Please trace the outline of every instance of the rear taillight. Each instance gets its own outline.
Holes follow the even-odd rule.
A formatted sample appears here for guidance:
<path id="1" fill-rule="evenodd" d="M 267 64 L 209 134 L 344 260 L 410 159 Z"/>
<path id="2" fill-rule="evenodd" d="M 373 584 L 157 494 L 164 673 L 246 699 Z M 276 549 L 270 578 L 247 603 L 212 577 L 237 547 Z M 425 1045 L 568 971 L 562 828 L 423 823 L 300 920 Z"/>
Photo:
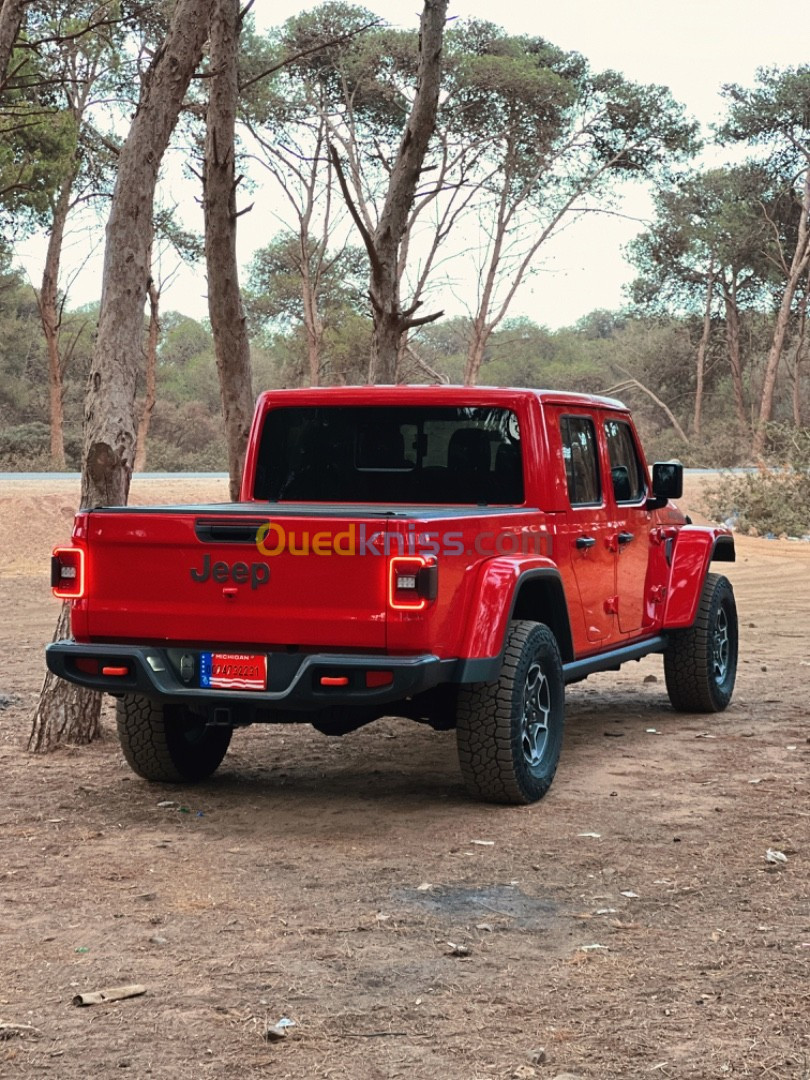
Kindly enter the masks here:
<path id="1" fill-rule="evenodd" d="M 434 558 L 420 556 L 411 557 L 395 557 L 391 559 L 389 570 L 389 606 L 395 610 L 422 610 L 427 606 L 427 602 L 436 598 L 438 586 L 438 566 Z"/>
<path id="2" fill-rule="evenodd" d="M 85 589 L 85 551 L 81 548 L 75 547 L 55 548 L 51 560 L 51 586 L 55 597 L 65 600 L 83 598 Z"/>

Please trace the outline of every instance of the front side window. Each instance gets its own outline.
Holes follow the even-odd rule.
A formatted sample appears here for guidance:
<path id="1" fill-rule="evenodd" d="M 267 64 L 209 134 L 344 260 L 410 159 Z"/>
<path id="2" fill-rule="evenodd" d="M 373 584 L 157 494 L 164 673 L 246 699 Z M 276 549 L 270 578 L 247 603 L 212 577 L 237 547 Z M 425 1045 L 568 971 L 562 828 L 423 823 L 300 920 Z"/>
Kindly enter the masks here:
<path id="1" fill-rule="evenodd" d="M 560 420 L 560 427 L 569 500 L 572 506 L 600 504 L 601 500 L 601 485 L 600 480 L 598 450 L 594 422 L 587 416 L 563 416 Z"/>
<path id="2" fill-rule="evenodd" d="M 520 429 L 517 417 L 511 410 L 491 407 L 406 406 L 288 406 L 269 410 L 264 420 L 253 497 L 273 502 L 296 501 L 437 504 L 521 504 L 524 499 Z"/>
<path id="3" fill-rule="evenodd" d="M 605 422 L 605 433 L 611 470 L 611 474 L 615 499 L 620 503 L 638 502 L 646 494 L 646 484 L 644 472 L 629 425 L 625 422 L 611 419 Z"/>

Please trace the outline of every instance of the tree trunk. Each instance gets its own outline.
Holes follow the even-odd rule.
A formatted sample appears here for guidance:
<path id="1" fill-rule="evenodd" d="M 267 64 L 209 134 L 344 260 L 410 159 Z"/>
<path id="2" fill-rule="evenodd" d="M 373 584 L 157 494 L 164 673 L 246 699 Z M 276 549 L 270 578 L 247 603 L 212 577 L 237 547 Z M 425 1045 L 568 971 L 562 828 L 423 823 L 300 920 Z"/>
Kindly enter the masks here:
<path id="1" fill-rule="evenodd" d="M 127 503 L 135 441 L 135 389 L 143 332 L 143 312 L 150 269 L 154 193 L 158 170 L 179 114 L 192 75 L 200 60 L 207 35 L 211 0 L 178 0 L 166 38 L 143 82 L 140 101 L 120 156 L 107 231 L 99 325 L 85 400 L 85 427 L 81 495 L 81 507 Z M 36 750 L 49 750 L 58 742 L 84 742 L 99 731 L 92 711 L 100 709 L 100 695 L 82 690 L 47 673 L 34 717 L 29 746 Z M 68 637 L 66 604 L 55 633 Z"/>
<path id="2" fill-rule="evenodd" d="M 797 339 L 794 353 L 792 374 L 792 414 L 794 426 L 798 428 L 802 427 L 802 397 L 801 393 L 802 375 L 802 364 L 804 359 L 807 327 L 808 299 L 810 300 L 806 283 L 805 291 L 800 303 Z"/>
<path id="3" fill-rule="evenodd" d="M 784 291 L 766 364 L 761 395 L 759 415 L 754 434 L 752 450 L 755 458 L 761 458 L 765 447 L 767 425 L 772 419 L 778 370 L 788 330 L 792 305 L 801 280 L 810 265 L 810 185 L 810 166 L 805 171 L 802 199 L 800 209 L 797 242 L 788 272 Z"/>
<path id="4" fill-rule="evenodd" d="M 4 90 L 8 66 L 21 23 L 25 5 L 28 0 L 0 0 L 0 92 Z"/>
<path id="5" fill-rule="evenodd" d="M 39 297 L 39 311 L 48 355 L 50 435 L 50 454 L 53 467 L 59 471 L 65 468 L 63 421 L 63 385 L 59 338 L 60 318 L 58 295 L 58 281 L 63 240 L 70 204 L 72 187 L 75 180 L 75 170 L 64 180 L 53 208 L 51 227 Z"/>
<path id="6" fill-rule="evenodd" d="M 373 332 L 371 346 L 371 381 L 384 384 L 396 384 L 398 375 L 399 344 L 404 330 L 402 314 L 399 308 L 399 282 L 386 285 L 389 275 L 380 275 L 377 280 L 381 287 L 376 294 L 372 288 L 373 324 Z M 388 300 L 379 305 L 380 298 L 388 295 Z"/>
<path id="7" fill-rule="evenodd" d="M 201 58 L 212 0 L 178 0 L 167 37 L 145 78 L 141 99 L 119 159 L 119 169 L 108 220 L 99 325 L 86 399 L 85 422 L 85 465 L 82 478 L 82 506 L 127 503 L 135 443 L 135 391 L 143 334 L 143 313 L 149 278 L 153 228 L 153 204 L 157 174 L 192 75 Z"/>
<path id="8" fill-rule="evenodd" d="M 771 345 L 767 357 L 761 393 L 759 414 L 753 437 L 752 452 L 755 458 L 760 459 L 765 448 L 767 425 L 772 419 L 778 370 L 788 330 L 795 286 L 792 288 L 786 287 L 778 313 Z"/>
<path id="9" fill-rule="evenodd" d="M 144 470 L 146 462 L 146 448 L 151 417 L 156 401 L 156 381 L 157 349 L 160 333 L 159 310 L 160 293 L 152 277 L 150 277 L 147 290 L 150 308 L 150 315 L 146 355 L 145 388 L 145 396 L 138 426 L 133 470 L 138 473 Z"/>
<path id="10" fill-rule="evenodd" d="M 497 215 L 492 246 L 483 280 L 479 277 L 480 289 L 477 313 L 472 324 L 472 336 L 469 343 L 464 376 L 464 386 L 473 386 L 477 383 L 486 345 L 493 331 L 494 325 L 489 316 L 494 294 L 497 275 L 507 231 L 510 214 L 508 204 L 509 183 L 504 183 L 499 196 Z M 507 169 L 508 178 L 511 179 L 512 169 Z M 512 161 L 514 156 L 510 153 L 507 160 Z M 505 311 L 502 305 L 501 314 Z"/>
<path id="11" fill-rule="evenodd" d="M 100 734 L 100 716 L 102 695 L 57 678 L 47 671 L 32 722 L 32 727 L 27 748 L 33 752 L 47 752 L 59 745 L 66 744 L 81 745 L 93 741 Z M 71 637 L 70 622 L 71 602 L 63 602 L 52 640 L 57 641 Z"/>
<path id="12" fill-rule="evenodd" d="M 394 164 L 383 209 L 373 236 L 376 260 L 372 260 L 370 290 L 373 318 L 372 355 L 377 382 L 396 383 L 400 338 L 415 322 L 410 319 L 412 311 L 403 312 L 400 307 L 399 252 L 427 148 L 435 127 L 441 83 L 441 57 L 448 0 L 425 0 L 420 25 L 418 74 L 415 98 Z"/>
<path id="13" fill-rule="evenodd" d="M 705 362 L 711 331 L 711 310 L 714 287 L 714 275 L 713 266 L 710 265 L 708 275 L 701 337 L 698 348 L 696 364 L 696 384 L 693 420 L 693 433 L 696 438 L 700 438 L 702 423 L 702 412 L 705 376 Z"/>
<path id="14" fill-rule="evenodd" d="M 308 373 L 308 385 L 315 387 L 320 386 L 321 376 L 321 349 L 323 337 L 323 323 L 318 313 L 316 289 L 309 270 L 305 243 L 302 243 L 302 261 L 301 265 L 303 318 L 307 349 Z M 306 240 L 305 235 L 302 240 Z"/>
<path id="15" fill-rule="evenodd" d="M 736 300 L 736 291 L 732 285 L 731 289 L 724 289 L 726 335 L 727 351 L 731 373 L 735 412 L 740 435 L 750 429 L 746 411 L 742 371 L 742 362 L 739 309 Z"/>
<path id="16" fill-rule="evenodd" d="M 238 501 L 243 467 L 254 404 L 250 352 L 239 284 L 236 251 L 236 219 L 234 144 L 235 117 L 238 98 L 238 46 L 240 22 L 238 0 L 214 0 L 211 22 L 210 60 L 212 73 L 207 118 L 204 179 L 205 245 L 207 265 L 209 313 L 212 327 L 227 441 L 231 500 Z"/>
<path id="17" fill-rule="evenodd" d="M 309 373 L 308 382 L 309 386 L 316 387 L 320 385 L 321 352 L 320 345 L 321 337 L 316 326 L 306 325 L 308 372 Z"/>
<path id="18" fill-rule="evenodd" d="M 353 199 L 336 149 L 330 144 L 329 152 L 345 201 L 366 247 L 371 267 L 369 295 L 372 307 L 373 327 L 369 377 L 372 382 L 395 383 L 402 338 L 409 329 L 434 321 L 444 312 L 414 318 L 420 300 L 403 310 L 400 304 L 400 252 L 428 144 L 435 128 L 441 82 L 441 57 L 448 0 L 424 0 L 420 26 L 417 84 L 412 108 L 391 171 L 387 192 L 377 226 L 372 232 Z"/>
<path id="19" fill-rule="evenodd" d="M 478 317 L 473 321 L 471 336 L 469 343 L 465 365 L 464 380 L 464 386 L 475 386 L 478 379 L 487 343 L 492 330 L 487 326 L 485 319 L 481 318 L 481 310 Z"/>

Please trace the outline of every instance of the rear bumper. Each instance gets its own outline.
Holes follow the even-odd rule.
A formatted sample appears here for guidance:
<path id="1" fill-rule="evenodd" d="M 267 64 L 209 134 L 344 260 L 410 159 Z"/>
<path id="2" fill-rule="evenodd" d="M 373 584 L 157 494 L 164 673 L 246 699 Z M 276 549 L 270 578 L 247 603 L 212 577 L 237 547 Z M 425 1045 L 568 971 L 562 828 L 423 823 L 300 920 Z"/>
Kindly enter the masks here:
<path id="1" fill-rule="evenodd" d="M 200 688 L 200 650 L 125 645 L 85 644 L 62 640 L 46 647 L 46 660 L 49 670 L 59 677 L 88 688 L 116 695 L 139 693 L 160 701 L 202 705 L 209 711 L 221 706 L 245 705 L 249 710 L 286 710 L 319 711 L 337 705 L 374 706 L 413 697 L 440 684 L 469 681 L 480 672 L 461 661 L 441 659 L 431 654 L 408 656 L 267 653 L 268 687 L 263 692 Z M 390 673 L 391 679 L 383 685 L 368 686 L 368 673 Z M 99 661 L 98 675 L 81 670 L 76 661 Z M 348 680 L 344 685 L 322 685 L 321 678 Z M 101 667 L 115 668 L 127 674 L 101 674 Z"/>

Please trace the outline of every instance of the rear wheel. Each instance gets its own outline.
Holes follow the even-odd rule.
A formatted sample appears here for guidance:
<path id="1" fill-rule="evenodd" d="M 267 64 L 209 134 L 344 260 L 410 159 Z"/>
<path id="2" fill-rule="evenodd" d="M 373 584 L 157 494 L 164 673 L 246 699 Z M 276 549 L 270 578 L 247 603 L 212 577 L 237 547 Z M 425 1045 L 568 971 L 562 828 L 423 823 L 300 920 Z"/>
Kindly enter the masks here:
<path id="1" fill-rule="evenodd" d="M 228 727 L 208 727 L 204 719 L 182 706 L 162 704 L 142 695 L 126 695 L 116 702 L 117 729 L 125 758 L 135 772 L 146 780 L 164 782 L 196 782 L 213 774 L 223 760 L 231 739 L 232 729 Z"/>
<path id="2" fill-rule="evenodd" d="M 730 702 L 736 678 L 738 647 L 738 628 L 736 606 L 732 586 L 726 577 L 707 573 L 694 623 L 687 629 L 672 632 L 664 657 L 666 686 L 671 703 L 676 710 L 682 712 L 709 713 L 723 711 Z"/>
<path id="3" fill-rule="evenodd" d="M 546 625 L 529 621 L 516 621 L 511 624 L 500 676 L 497 682 L 462 687 L 458 695 L 456 731 L 460 764 L 465 783 L 471 794 L 488 801 L 511 804 L 525 804 L 539 801 L 551 785 L 561 752 L 564 715 L 564 686 L 561 661 L 556 638 Z"/>

